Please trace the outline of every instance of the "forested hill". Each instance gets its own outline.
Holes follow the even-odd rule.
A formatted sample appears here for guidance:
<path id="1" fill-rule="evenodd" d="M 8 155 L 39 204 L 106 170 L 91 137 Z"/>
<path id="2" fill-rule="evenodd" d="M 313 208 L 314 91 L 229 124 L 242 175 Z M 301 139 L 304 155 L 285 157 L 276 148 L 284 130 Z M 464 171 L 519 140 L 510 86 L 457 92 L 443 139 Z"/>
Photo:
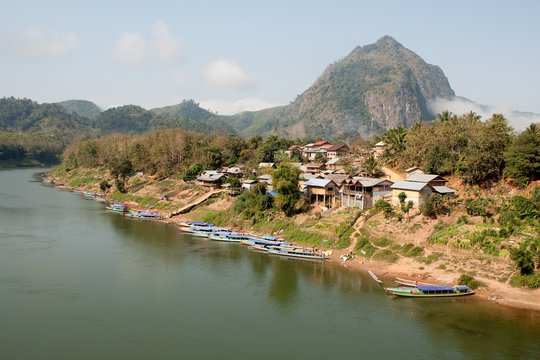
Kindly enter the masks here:
<path id="1" fill-rule="evenodd" d="M 178 105 L 166 108 L 154 109 L 150 111 L 135 105 L 127 105 L 109 109 L 101 113 L 100 116 L 93 121 L 93 126 L 104 134 L 118 132 L 130 134 L 137 133 L 144 133 L 151 130 L 160 129 L 165 127 L 174 128 L 180 128 L 184 130 L 205 133 L 217 132 L 220 133 L 235 133 L 235 131 L 230 125 L 211 116 L 204 116 L 205 110 L 201 109 L 197 104 L 188 101 Z"/>
<path id="2" fill-rule="evenodd" d="M 95 131 L 92 131 L 90 121 L 87 117 L 68 112 L 58 104 L 39 104 L 28 99 L 2 98 L 0 102 L 0 166 L 8 164 L 29 165 L 49 164 L 57 162 L 59 154 L 67 143 L 85 139 L 94 135 Z"/>
<path id="3" fill-rule="evenodd" d="M 317 136 L 326 137 L 334 137 L 380 133 L 390 128 L 403 125 L 407 127 L 422 120 L 432 120 L 435 114 L 428 112 L 427 100 L 437 97 L 444 98 L 453 98 L 455 94 L 442 70 L 437 66 L 428 64 L 413 52 L 407 49 L 391 37 L 385 36 L 374 44 L 356 48 L 345 58 L 329 66 L 310 88 L 302 94 L 290 105 L 256 112 L 244 113 L 224 118 L 243 135 L 248 136 L 256 134 L 264 135 L 273 134 L 287 135 L 293 137 Z"/>
<path id="4" fill-rule="evenodd" d="M 192 102 L 184 102 L 182 107 L 183 111 L 191 109 L 187 114 L 199 119 L 189 119 L 179 114 L 147 110 L 135 105 L 130 105 L 113 108 L 99 113 L 94 119 L 81 115 L 73 109 L 78 108 L 85 102 L 67 102 L 72 110 L 66 110 L 66 103 L 58 104 L 40 104 L 28 99 L 17 99 L 12 97 L 0 99 L 0 166 L 11 165 L 30 165 L 51 164 L 59 161 L 59 155 L 66 145 L 73 142 L 96 137 L 106 134 L 116 132 L 132 134 L 141 134 L 149 131 L 166 127 L 175 128 L 203 133 L 235 133 L 234 129 L 227 123 L 212 116 L 201 117 L 195 116 L 197 112 L 201 113 L 206 112 Z M 89 101 L 89 106 L 85 110 L 92 109 Z"/>
<path id="5" fill-rule="evenodd" d="M 90 101 L 84 100 L 68 100 L 66 101 L 55 103 L 63 107 L 66 111 L 70 113 L 74 113 L 93 119 L 99 116 L 99 115 L 103 110 L 94 103 Z"/>

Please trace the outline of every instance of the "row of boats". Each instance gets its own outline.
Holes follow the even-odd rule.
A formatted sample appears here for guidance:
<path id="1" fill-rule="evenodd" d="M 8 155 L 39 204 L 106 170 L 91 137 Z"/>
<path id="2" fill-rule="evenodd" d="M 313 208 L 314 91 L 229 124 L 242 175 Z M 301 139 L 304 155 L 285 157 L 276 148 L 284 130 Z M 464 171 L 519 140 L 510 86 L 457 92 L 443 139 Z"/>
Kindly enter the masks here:
<path id="1" fill-rule="evenodd" d="M 313 248 L 300 247 L 286 242 L 284 239 L 271 236 L 251 234 L 243 234 L 224 227 L 218 227 L 213 224 L 202 222 L 195 222 L 182 222 L 178 223 L 179 229 L 194 236 L 208 238 L 214 241 L 236 243 L 248 246 L 255 251 L 295 258 L 299 258 L 313 260 L 326 260 L 331 253 L 328 251 L 319 251 Z M 126 205 L 115 201 L 105 207 L 108 212 L 121 213 L 130 219 L 141 220 L 159 220 L 163 217 L 154 211 L 130 210 Z"/>
<path id="2" fill-rule="evenodd" d="M 382 281 L 371 271 L 367 271 L 370 275 L 385 291 L 387 293 L 394 296 L 403 297 L 423 298 L 446 297 L 453 297 L 471 295 L 475 293 L 468 286 L 462 285 L 456 285 L 452 286 L 446 285 L 439 285 L 411 280 L 400 278 L 396 278 L 395 283 L 399 286 L 395 287 L 384 287 Z"/>
<path id="3" fill-rule="evenodd" d="M 194 236 L 208 238 L 214 241 L 236 243 L 248 246 L 255 251 L 288 257 L 313 260 L 326 260 L 332 251 L 319 251 L 313 248 L 302 247 L 287 243 L 284 239 L 271 236 L 239 233 L 225 227 L 218 227 L 211 223 L 189 221 L 178 223 L 179 229 Z M 382 282 L 372 271 L 368 271 L 369 275 L 390 295 L 401 297 L 420 297 L 424 298 L 465 296 L 475 294 L 469 287 L 462 285 L 439 285 L 400 278 L 396 278 L 397 287 L 384 287 Z M 131 219 L 140 220 L 159 220 L 163 217 L 155 211 L 133 210 L 129 209 L 127 205 L 115 201 L 106 206 L 107 212 L 120 213 Z M 105 201 L 103 194 L 81 191 L 74 191 L 91 200 Z"/>
<path id="4" fill-rule="evenodd" d="M 331 253 L 328 251 L 319 251 L 313 248 L 300 247 L 286 242 L 284 239 L 266 235 L 246 234 L 235 232 L 228 228 L 221 227 L 217 227 L 212 224 L 201 222 L 180 222 L 178 225 L 181 231 L 188 233 L 198 237 L 206 237 L 214 241 L 237 243 L 248 246 L 255 251 L 295 258 L 299 258 L 313 260 L 326 260 Z"/>

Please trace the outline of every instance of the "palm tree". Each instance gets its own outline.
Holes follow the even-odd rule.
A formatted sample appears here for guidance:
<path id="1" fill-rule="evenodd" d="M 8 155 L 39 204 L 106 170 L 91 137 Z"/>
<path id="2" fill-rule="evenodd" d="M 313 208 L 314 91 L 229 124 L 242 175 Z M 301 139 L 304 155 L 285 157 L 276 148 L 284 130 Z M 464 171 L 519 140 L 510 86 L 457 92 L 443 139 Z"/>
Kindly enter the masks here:
<path id="1" fill-rule="evenodd" d="M 435 121 L 438 122 L 445 122 L 451 120 L 452 117 L 454 116 L 453 113 L 448 111 L 449 110 L 445 110 L 440 113 L 438 113 L 436 118 Z"/>
<path id="2" fill-rule="evenodd" d="M 362 172 L 368 175 L 369 176 L 374 176 L 372 177 L 378 176 L 381 172 L 381 164 L 378 162 L 373 154 L 372 154 L 367 157 L 362 165 Z"/>
<path id="3" fill-rule="evenodd" d="M 405 139 L 407 134 L 407 130 L 401 125 L 399 127 L 388 130 L 383 136 L 383 140 L 386 144 L 386 148 L 383 155 L 389 163 L 397 164 L 399 156 L 405 151 L 406 146 Z"/>

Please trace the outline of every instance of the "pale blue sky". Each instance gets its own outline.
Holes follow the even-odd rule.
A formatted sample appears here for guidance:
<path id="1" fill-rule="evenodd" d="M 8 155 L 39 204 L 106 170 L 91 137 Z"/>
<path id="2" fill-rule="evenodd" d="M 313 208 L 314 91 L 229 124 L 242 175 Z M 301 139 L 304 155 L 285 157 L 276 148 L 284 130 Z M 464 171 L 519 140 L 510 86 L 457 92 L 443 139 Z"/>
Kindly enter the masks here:
<path id="1" fill-rule="evenodd" d="M 311 85 L 329 64 L 347 55 L 356 46 L 369 44 L 388 34 L 430 63 L 441 66 L 456 94 L 480 103 L 540 113 L 540 2 L 534 1 L 329 1 L 148 1 L 141 5 L 131 1 L 21 1 L 2 2 L 0 20 L 0 96 L 26 97 L 41 102 L 53 102 L 70 99 L 88 99 L 105 108 L 125 104 L 137 104 L 147 108 L 175 104 L 184 99 L 193 99 L 222 113 L 277 104 L 287 104 Z"/>

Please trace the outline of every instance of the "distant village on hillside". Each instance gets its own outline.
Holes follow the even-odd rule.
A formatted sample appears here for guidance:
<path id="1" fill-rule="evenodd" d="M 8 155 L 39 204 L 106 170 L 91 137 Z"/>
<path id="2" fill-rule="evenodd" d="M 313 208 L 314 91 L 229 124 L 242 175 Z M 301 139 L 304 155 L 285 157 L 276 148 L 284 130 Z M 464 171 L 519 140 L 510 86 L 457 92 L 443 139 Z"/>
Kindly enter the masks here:
<path id="1" fill-rule="evenodd" d="M 447 180 L 436 174 L 424 174 L 422 170 L 417 167 L 406 169 L 406 178 L 397 178 L 397 175 L 387 175 L 378 178 L 362 176 L 360 172 L 352 174 L 346 172 L 343 165 L 345 158 L 355 162 L 356 155 L 350 154 L 350 148 L 346 145 L 335 145 L 325 141 L 320 141 L 304 145 L 294 145 L 288 148 L 285 153 L 290 156 L 295 151 L 300 152 L 303 162 L 291 162 L 291 165 L 300 169 L 299 184 L 300 191 L 309 198 L 311 203 L 328 209 L 340 207 L 354 207 L 362 209 L 367 209 L 371 207 L 380 199 L 385 199 L 396 205 L 400 204 L 399 194 L 403 192 L 407 195 L 407 200 L 413 202 L 413 207 L 418 207 L 430 194 L 435 193 L 446 196 L 456 196 L 456 190 L 446 186 Z M 272 177 L 269 170 L 278 168 L 276 163 L 259 163 L 257 170 L 250 170 L 242 166 L 227 167 L 219 170 L 204 170 L 197 179 L 198 184 L 207 187 L 216 188 L 222 188 L 232 194 L 238 194 L 253 187 L 258 183 L 265 183 L 269 194 L 276 195 L 272 185 Z M 378 142 L 366 155 L 372 155 L 376 158 L 383 153 L 385 146 L 384 142 Z M 232 178 L 239 179 L 240 187 L 231 187 L 230 183 L 224 180 Z"/>

